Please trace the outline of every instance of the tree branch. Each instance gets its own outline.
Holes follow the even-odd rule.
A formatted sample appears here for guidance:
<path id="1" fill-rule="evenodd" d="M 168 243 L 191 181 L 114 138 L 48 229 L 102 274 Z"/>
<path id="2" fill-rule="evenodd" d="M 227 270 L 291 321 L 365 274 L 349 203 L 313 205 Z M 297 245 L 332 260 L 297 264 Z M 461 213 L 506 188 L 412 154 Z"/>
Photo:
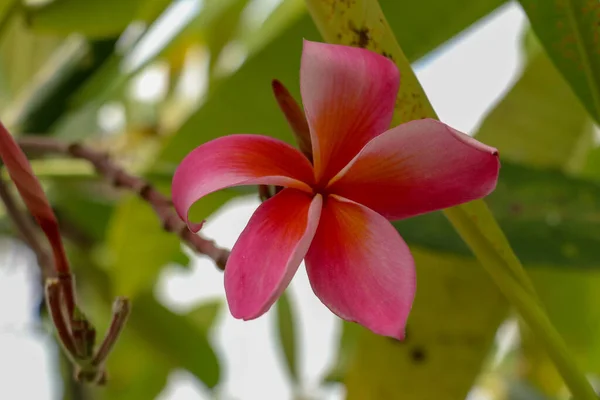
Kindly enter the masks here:
<path id="1" fill-rule="evenodd" d="M 139 177 L 131 175 L 111 161 L 108 155 L 97 151 L 78 143 L 68 144 L 49 137 L 39 137 L 20 137 L 17 141 L 24 151 L 28 152 L 60 154 L 66 156 L 86 160 L 93 165 L 97 173 L 103 177 L 115 187 L 129 190 L 134 192 L 152 207 L 161 222 L 163 229 L 176 234 L 194 250 L 211 258 L 220 269 L 224 269 L 229 254 L 228 250 L 217 247 L 214 242 L 192 233 L 176 214 L 173 210 L 171 200 L 162 194 L 148 182 Z"/>

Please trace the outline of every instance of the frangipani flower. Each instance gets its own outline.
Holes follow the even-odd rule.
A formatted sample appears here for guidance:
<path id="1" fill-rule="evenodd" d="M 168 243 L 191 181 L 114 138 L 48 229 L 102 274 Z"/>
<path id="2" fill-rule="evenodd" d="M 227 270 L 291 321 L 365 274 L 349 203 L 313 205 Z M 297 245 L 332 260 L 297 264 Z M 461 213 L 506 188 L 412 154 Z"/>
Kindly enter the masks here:
<path id="1" fill-rule="evenodd" d="M 310 132 L 314 165 L 298 150 L 279 140 L 259 135 L 239 134 L 218 138 L 196 148 L 180 164 L 173 178 L 173 199 L 177 212 L 193 231 L 201 227 L 187 220 L 188 211 L 194 202 L 211 192 L 237 185 L 283 185 L 283 190 L 259 206 L 233 248 L 225 270 L 225 289 L 230 311 L 234 317 L 249 320 L 259 317 L 268 310 L 287 287 L 303 259 L 314 292 L 329 309 L 343 319 L 356 322 L 379 334 L 402 339 L 416 289 L 414 262 L 408 247 L 388 220 L 401 219 L 452 206 L 486 196 L 495 188 L 499 167 L 497 151 L 437 121 L 430 119 L 412 121 L 389 130 L 399 85 L 399 73 L 393 62 L 382 56 L 364 49 L 304 41 L 301 68 L 301 93 Z"/>

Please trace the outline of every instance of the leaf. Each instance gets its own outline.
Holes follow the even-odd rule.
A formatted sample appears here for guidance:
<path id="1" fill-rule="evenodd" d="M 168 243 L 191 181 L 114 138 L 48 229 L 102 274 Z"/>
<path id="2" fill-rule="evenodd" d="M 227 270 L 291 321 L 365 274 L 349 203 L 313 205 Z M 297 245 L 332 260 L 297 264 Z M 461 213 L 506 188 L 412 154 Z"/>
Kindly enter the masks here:
<path id="1" fill-rule="evenodd" d="M 129 324 L 140 334 L 139 339 L 146 342 L 173 364 L 186 369 L 211 388 L 219 382 L 219 366 L 217 358 L 207 338 L 207 326 L 173 313 L 161 305 L 149 294 L 142 294 L 132 301 L 135 308 L 132 312 Z"/>
<path id="2" fill-rule="evenodd" d="M 345 377 L 349 367 L 349 365 L 354 358 L 361 334 L 364 330 L 359 324 L 343 321 L 342 322 L 342 329 L 340 337 L 338 353 L 335 363 L 325 378 L 325 382 L 332 382 L 343 383 Z"/>
<path id="3" fill-rule="evenodd" d="M 221 52 L 227 43 L 233 38 L 239 23 L 240 18 L 243 11 L 248 4 L 248 0 L 235 0 L 230 6 L 223 10 L 222 14 L 217 18 L 213 18 L 209 26 L 200 25 L 201 31 L 205 32 L 206 42 L 211 54 L 210 63 L 212 69 L 217 61 Z M 223 0 L 212 0 L 211 3 L 223 3 Z"/>
<path id="4" fill-rule="evenodd" d="M 301 1 L 287 1 L 282 3 L 256 34 L 246 40 L 250 49 L 249 59 L 234 74 L 219 85 L 199 110 L 192 115 L 176 135 L 167 144 L 161 156 L 163 162 L 178 163 L 188 152 L 201 143 L 228 134 L 242 132 L 265 134 L 285 140 L 291 143 L 293 139 L 283 116 L 279 110 L 270 89 L 272 79 L 279 79 L 299 100 L 299 72 L 302 38 L 309 40 L 319 40 L 319 36 L 310 18 L 305 12 Z M 401 2 L 394 0 L 383 0 L 382 5 L 390 19 L 390 24 L 401 33 L 399 40 L 407 45 L 410 51 L 407 55 L 412 60 L 419 58 L 502 3 L 498 0 L 443 1 L 433 0 L 414 2 Z M 357 33 L 345 28 L 344 32 L 356 39 Z M 450 10 L 459 15 L 456 19 L 448 18 Z"/>
<path id="5" fill-rule="evenodd" d="M 569 83 L 589 113 L 599 123 L 600 121 L 600 4 L 597 0 L 519 0 L 528 16 L 533 29 L 550 57 L 558 69 Z"/>
<path id="6" fill-rule="evenodd" d="M 506 2 L 506 0 L 426 0 L 406 2 L 391 0 L 381 0 L 380 4 L 383 12 L 403 51 L 409 60 L 414 61 L 424 56 L 429 52 L 447 41 Z"/>
<path id="7" fill-rule="evenodd" d="M 481 367 L 495 336 L 497 326 L 505 317 L 508 310 L 507 303 L 474 259 L 433 253 L 412 246 L 411 250 L 415 258 L 420 283 L 416 299 L 407 326 L 407 338 L 402 342 L 389 338 L 380 337 L 362 328 L 354 356 L 349 363 L 345 381 L 349 400 L 393 399 L 464 399 Z"/>
<path id="8" fill-rule="evenodd" d="M 107 369 L 111 375 L 110 383 L 104 392 L 106 399 L 153 399 L 163 390 L 170 372 L 178 368 L 186 368 L 209 386 L 213 386 L 218 380 L 218 366 L 206 338 L 209 329 L 213 324 L 221 302 L 211 302 L 202 304 L 185 315 L 174 315 L 158 304 L 150 295 L 145 294 L 133 300 L 134 308 L 128 328 L 119 340 L 118 346 L 109 358 Z M 166 329 L 155 335 L 144 333 L 148 323 L 168 323 Z M 156 320 L 144 319 L 156 312 Z M 175 344 L 179 335 L 183 341 Z M 216 372 L 217 379 L 213 378 Z"/>
<path id="9" fill-rule="evenodd" d="M 80 33 L 91 38 L 102 38 L 115 36 L 121 33 L 133 20 L 152 21 L 159 15 L 170 2 L 169 0 L 56 0 L 41 6 L 30 6 L 27 10 L 27 16 L 30 27 L 36 31 L 57 34 Z"/>
<path id="10" fill-rule="evenodd" d="M 295 319 L 287 292 L 285 292 L 278 300 L 276 304 L 277 316 L 277 330 L 279 343 L 283 352 L 288 370 L 293 381 L 297 384 L 300 378 L 298 373 L 296 352 L 297 348 L 295 326 Z"/>
<path id="11" fill-rule="evenodd" d="M 558 171 L 545 170 L 529 168 L 506 161 L 502 165 L 502 171 L 496 190 L 486 198 L 486 202 L 496 217 L 500 226 L 512 243 L 516 253 L 525 265 L 540 264 L 563 268 L 575 267 L 584 269 L 595 268 L 600 264 L 600 255 L 597 251 L 600 241 L 600 227 L 596 227 L 596 218 L 600 211 L 597 200 L 600 195 L 600 186 L 593 182 L 568 176 Z M 434 250 L 466 255 L 470 254 L 467 246 L 463 244 L 441 212 L 436 212 L 393 223 L 408 243 Z"/>
<path id="12" fill-rule="evenodd" d="M 545 175 L 543 188 L 532 174 L 507 171 L 504 163 L 502 178 L 532 179 L 530 189 L 541 204 L 527 206 L 516 198 L 529 189 L 508 188 L 501 185 L 491 198 L 504 197 L 508 202 L 513 193 L 517 213 L 512 217 L 491 206 L 523 261 L 547 265 L 528 268 L 528 272 L 553 324 L 564 338 L 572 354 L 588 372 L 599 371 L 600 342 L 594 333 L 600 325 L 600 311 L 596 287 L 600 282 L 600 276 L 595 268 L 600 265 L 599 260 L 593 254 L 597 244 L 593 244 L 599 237 L 581 237 L 580 232 L 589 232 L 588 224 L 592 224 L 594 211 L 587 207 L 597 203 L 597 185 L 555 172 L 537 171 L 538 176 Z M 529 61 L 521 78 L 484 122 L 476 138 L 498 147 L 503 158 L 547 168 L 567 170 L 572 174 L 582 172 L 582 163 L 593 142 L 589 117 L 562 77 L 550 62 L 546 55 L 536 49 L 537 43 L 526 36 Z M 563 387 L 563 382 L 538 340 L 528 329 L 522 327 L 521 376 L 544 393 L 553 396 L 559 394 Z M 540 212 L 547 214 L 547 226 L 526 226 L 536 219 Z M 581 213 L 568 222 L 560 218 L 567 214 Z M 591 268 L 585 271 L 569 268 L 575 265 Z M 522 241 L 528 241 L 528 249 L 524 248 Z M 512 228 L 508 226 L 511 220 L 516 223 Z M 526 254 L 539 255 L 531 259 Z"/>
<path id="13" fill-rule="evenodd" d="M 600 284 L 600 273 L 597 269 L 585 271 L 577 271 L 544 267 L 530 268 L 529 273 L 552 322 L 565 340 L 572 355 L 587 373 L 600 373 L 600 342 L 597 333 L 600 328 L 600 297 L 597 289 Z M 522 345 L 521 364 L 525 367 L 522 372 L 522 377 L 527 379 L 536 387 L 545 394 L 552 397 L 560 395 L 563 389 L 563 382 L 546 353 L 540 346 L 537 339 L 525 328 L 521 329 Z"/>
<path id="14" fill-rule="evenodd" d="M 186 265 L 188 261 L 182 250 L 179 238 L 174 234 L 164 231 L 158 218 L 149 205 L 137 197 L 131 195 L 122 200 L 117 207 L 110 221 L 107 242 L 110 253 L 108 266 L 114 285 L 115 294 L 132 296 L 154 284 L 160 270 L 169 263 L 174 262 Z"/>
<path id="15" fill-rule="evenodd" d="M 570 159 L 578 160 L 581 144 L 591 143 L 591 131 L 585 132 L 589 122 L 586 112 L 546 55 L 541 51 L 532 56 L 520 78 L 501 101 L 486 117 L 477 134 L 477 139 L 499 149 L 502 159 L 543 168 L 566 168 Z"/>
<path id="16" fill-rule="evenodd" d="M 175 234 L 167 232 L 162 228 L 161 222 L 149 204 L 138 197 L 131 195 L 120 201 L 109 223 L 107 242 L 110 254 L 108 264 L 114 286 L 115 294 L 130 296 L 153 285 L 161 269 L 168 264 L 174 262 L 186 266 L 189 260 L 182 250 L 180 238 Z M 202 221 L 237 193 L 229 190 L 212 194 L 195 203 L 190 212 L 191 217 Z"/>
<path id="17" fill-rule="evenodd" d="M 54 206 L 58 208 L 57 215 L 60 223 L 75 223 L 80 234 L 85 235 L 95 242 L 103 240 L 107 231 L 108 223 L 114 210 L 114 206 L 106 198 L 97 195 L 98 188 L 91 184 L 83 184 L 80 182 L 75 182 L 55 181 L 49 193 L 49 196 Z"/>

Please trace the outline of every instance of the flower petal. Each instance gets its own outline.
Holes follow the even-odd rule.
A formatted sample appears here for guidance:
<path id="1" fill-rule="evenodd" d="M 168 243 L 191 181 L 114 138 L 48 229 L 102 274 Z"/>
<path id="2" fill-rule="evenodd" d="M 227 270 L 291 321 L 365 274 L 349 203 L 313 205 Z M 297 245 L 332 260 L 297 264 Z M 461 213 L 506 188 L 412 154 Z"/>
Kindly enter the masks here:
<path id="1" fill-rule="evenodd" d="M 172 195 L 175 208 L 181 218 L 187 221 L 189 228 L 193 231 L 200 230 L 200 224 L 193 224 L 187 218 L 190 207 L 199 199 L 208 194 L 227 187 L 242 185 L 264 184 L 291 187 L 311 192 L 309 185 L 313 182 L 313 173 L 311 163 L 297 150 L 284 142 L 265 136 L 240 134 L 222 137 L 203 144 L 187 155 L 178 167 L 173 177 L 172 186 Z"/>
<path id="2" fill-rule="evenodd" d="M 308 275 L 314 292 L 329 309 L 343 319 L 359 323 L 376 333 L 401 339 L 404 337 L 405 326 L 414 299 L 416 287 L 414 261 L 406 244 L 391 224 L 384 217 L 361 205 L 336 196 L 329 196 L 325 199 L 318 229 L 305 259 Z"/>
<path id="3" fill-rule="evenodd" d="M 284 189 L 274 197 L 261 204 L 252 217 L 233 248 L 225 269 L 225 290 L 231 314 L 236 318 L 247 320 L 257 318 L 267 311 L 287 287 L 308 249 L 316 231 L 322 207 L 322 198 L 319 194 L 313 198 L 309 194 L 293 189 Z"/>
<path id="4" fill-rule="evenodd" d="M 405 218 L 432 211 L 453 206 L 486 196 L 495 188 L 500 165 L 497 150 L 482 143 L 433 119 L 423 119 L 409 122 L 392 129 L 369 142 L 365 147 L 329 184 L 328 191 L 360 203 L 370 208 L 391 220 Z"/>
<path id="5" fill-rule="evenodd" d="M 393 62 L 381 55 L 364 49 L 304 41 L 301 69 L 301 94 L 310 128 L 314 162 L 317 181 L 325 182 L 333 176 L 351 160 L 369 140 L 388 129 L 391 121 L 399 84 L 399 71 Z"/>

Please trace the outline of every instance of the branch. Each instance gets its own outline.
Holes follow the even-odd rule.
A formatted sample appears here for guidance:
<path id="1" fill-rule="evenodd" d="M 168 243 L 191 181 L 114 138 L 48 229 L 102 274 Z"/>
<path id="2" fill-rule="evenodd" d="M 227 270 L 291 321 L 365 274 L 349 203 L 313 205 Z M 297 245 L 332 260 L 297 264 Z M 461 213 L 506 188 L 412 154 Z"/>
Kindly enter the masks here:
<path id="1" fill-rule="evenodd" d="M 31 219 L 23 212 L 19 208 L 14 198 L 10 192 L 4 180 L 0 177 L 0 198 L 4 204 L 7 214 L 19 232 L 23 239 L 36 255 L 38 263 L 42 272 L 43 278 L 46 279 L 55 275 L 53 267 L 52 258 L 50 254 L 40 241 L 37 233 L 37 229 L 33 224 Z"/>
<path id="2" fill-rule="evenodd" d="M 162 194 L 146 181 L 139 177 L 131 175 L 112 162 L 107 154 L 99 152 L 78 143 L 68 144 L 49 137 L 20 137 L 17 141 L 24 151 L 30 152 L 59 154 L 88 161 L 93 165 L 97 173 L 103 177 L 115 187 L 122 188 L 135 192 L 142 199 L 150 204 L 160 220 L 164 230 L 176 234 L 194 250 L 211 258 L 220 269 L 224 269 L 229 254 L 228 250 L 217 247 L 213 242 L 191 232 L 172 209 L 172 203 L 170 199 Z"/>

